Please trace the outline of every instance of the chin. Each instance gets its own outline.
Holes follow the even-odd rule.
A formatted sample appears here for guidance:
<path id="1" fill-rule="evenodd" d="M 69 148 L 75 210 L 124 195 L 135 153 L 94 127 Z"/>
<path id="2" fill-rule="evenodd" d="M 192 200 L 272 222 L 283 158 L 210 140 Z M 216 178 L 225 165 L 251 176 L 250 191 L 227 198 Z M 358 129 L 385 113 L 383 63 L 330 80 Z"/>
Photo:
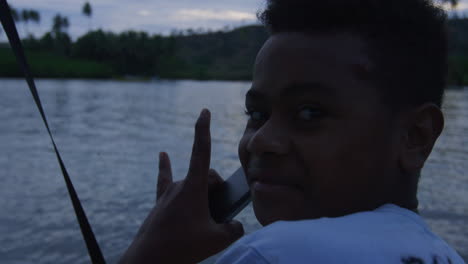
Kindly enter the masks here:
<path id="1" fill-rule="evenodd" d="M 268 215 L 263 213 L 257 213 L 257 211 L 259 211 L 254 209 L 255 215 L 258 221 L 262 226 L 266 226 L 275 222 L 278 221 L 285 220 L 280 217 L 272 215 Z"/>
<path id="2" fill-rule="evenodd" d="M 301 210 L 296 210 L 300 208 L 293 208 L 296 206 L 291 206 L 287 204 L 278 205 L 274 206 L 268 206 L 254 200 L 256 199 L 254 197 L 253 202 L 253 207 L 255 215 L 258 221 L 262 226 L 266 226 L 273 223 L 277 221 L 288 221 L 301 220 L 306 218 L 301 212 Z"/>

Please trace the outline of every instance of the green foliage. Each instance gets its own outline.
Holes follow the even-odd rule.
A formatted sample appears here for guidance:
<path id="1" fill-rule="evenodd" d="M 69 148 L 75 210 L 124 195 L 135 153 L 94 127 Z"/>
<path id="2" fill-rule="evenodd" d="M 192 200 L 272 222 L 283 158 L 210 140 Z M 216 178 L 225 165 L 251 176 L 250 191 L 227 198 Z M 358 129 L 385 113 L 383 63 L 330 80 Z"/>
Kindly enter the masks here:
<path id="1" fill-rule="evenodd" d="M 49 32 L 45 34 L 40 39 L 36 39 L 31 35 L 27 38 L 23 40 L 24 47 L 28 50 L 35 51 L 43 51 L 51 53 L 55 53 L 57 55 L 66 56 L 70 56 L 73 44 L 71 39 L 67 33 L 59 32 L 51 33 Z"/>
<path id="2" fill-rule="evenodd" d="M 247 26 L 228 31 L 207 32 L 200 29 L 175 32 L 171 36 L 149 35 L 144 32 L 129 31 L 117 34 L 100 30 L 89 32 L 73 43 L 68 35 L 62 31 L 63 25 L 54 27 L 55 31 L 46 34 L 38 40 L 32 37 L 24 39 L 24 45 L 35 61 L 35 69 L 44 77 L 60 76 L 65 77 L 77 77 L 96 76 L 92 78 L 108 76 L 138 76 L 144 78 L 157 76 L 161 78 L 176 79 L 210 79 L 251 80 L 254 61 L 257 53 L 269 35 L 262 26 Z M 449 83 L 468 85 L 468 19 L 454 19 L 449 21 L 450 37 L 449 49 L 450 53 L 449 76 Z M 12 62 L 11 58 L 4 58 L 4 53 L 0 53 L 1 68 L 0 76 L 11 76 Z M 62 24 L 63 18 L 59 15 L 53 18 Z"/>
<path id="3" fill-rule="evenodd" d="M 26 55 L 31 66 L 32 72 L 35 77 L 60 78 L 110 78 L 114 76 L 114 73 L 110 67 L 104 64 L 92 61 L 76 59 L 71 59 L 67 57 L 54 54 L 53 53 L 36 51 L 36 52 L 29 51 Z M 23 77 L 23 73 L 18 65 L 12 52 L 9 48 L 0 48 L 0 72 L 0 76 L 5 77 Z"/>
<path id="4" fill-rule="evenodd" d="M 234 80 L 247 79 L 251 80 L 254 60 L 257 53 L 267 38 L 267 33 L 262 26 L 249 26 L 236 29 L 229 32 L 223 32 L 221 31 L 209 33 L 195 34 L 182 36 L 178 35 L 170 37 L 172 44 L 172 52 L 167 52 L 167 55 L 161 58 L 161 66 L 158 72 L 161 77 L 166 78 L 212 79 L 229 79 Z"/>
<path id="5" fill-rule="evenodd" d="M 463 85 L 467 85 L 468 83 L 468 55 L 461 55 L 457 56 L 451 56 L 449 59 L 450 70 L 449 71 L 449 82 L 453 85 L 461 86 Z"/>
<path id="6" fill-rule="evenodd" d="M 0 76 L 5 77 L 13 77 L 20 76 L 20 70 L 15 58 L 11 51 L 8 47 L 1 47 L 0 50 Z"/>
<path id="7" fill-rule="evenodd" d="M 147 33 L 130 31 L 119 34 L 109 33 L 99 30 L 88 33 L 79 38 L 73 46 L 72 56 L 76 58 L 85 58 L 105 62 L 112 66 L 117 73 L 123 75 L 143 75 L 154 76 L 158 57 L 161 52 L 160 48 L 161 46 L 162 38 L 158 36 L 150 37 Z"/>
<path id="8" fill-rule="evenodd" d="M 449 72 L 448 79 L 450 84 L 457 85 L 468 85 L 468 19 L 453 19 L 449 21 L 449 33 L 450 31 L 449 40 L 449 55 L 450 53 L 449 62 Z"/>

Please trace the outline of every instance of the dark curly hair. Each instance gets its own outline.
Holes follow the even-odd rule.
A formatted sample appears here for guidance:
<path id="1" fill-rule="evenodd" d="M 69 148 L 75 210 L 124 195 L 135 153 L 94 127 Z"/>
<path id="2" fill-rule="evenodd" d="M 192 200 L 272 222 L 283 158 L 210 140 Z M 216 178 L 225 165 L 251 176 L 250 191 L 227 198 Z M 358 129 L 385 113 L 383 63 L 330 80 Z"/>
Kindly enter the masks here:
<path id="1" fill-rule="evenodd" d="M 286 32 L 294 32 L 317 33 L 350 32 L 363 38 L 368 43 L 368 55 L 376 66 L 372 79 L 377 87 L 382 88 L 384 101 L 393 109 L 397 110 L 411 106 L 416 106 L 427 102 L 431 102 L 441 107 L 447 75 L 448 62 L 447 39 L 447 16 L 445 11 L 428 0 L 308 0 L 267 0 L 266 9 L 258 14 L 258 18 L 267 28 L 271 34 Z"/>

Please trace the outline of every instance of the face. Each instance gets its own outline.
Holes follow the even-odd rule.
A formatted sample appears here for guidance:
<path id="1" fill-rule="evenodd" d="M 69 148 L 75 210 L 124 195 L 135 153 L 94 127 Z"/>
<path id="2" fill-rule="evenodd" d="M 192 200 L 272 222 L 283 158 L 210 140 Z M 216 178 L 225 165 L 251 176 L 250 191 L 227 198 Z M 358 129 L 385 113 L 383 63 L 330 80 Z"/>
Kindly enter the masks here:
<path id="1" fill-rule="evenodd" d="M 257 56 L 252 87 L 246 95 L 246 107 L 249 117 L 243 137 L 239 145 L 239 156 L 250 186 L 255 214 L 261 224 L 266 225 L 278 220 L 293 220 L 340 216 L 358 211 L 374 209 L 388 200 L 397 174 L 397 152 L 393 143 L 395 136 L 390 112 L 383 103 L 380 92 L 368 79 L 372 65 L 366 53 L 365 41 L 356 36 L 345 34 L 314 35 L 301 33 L 282 33 L 271 36 Z"/>

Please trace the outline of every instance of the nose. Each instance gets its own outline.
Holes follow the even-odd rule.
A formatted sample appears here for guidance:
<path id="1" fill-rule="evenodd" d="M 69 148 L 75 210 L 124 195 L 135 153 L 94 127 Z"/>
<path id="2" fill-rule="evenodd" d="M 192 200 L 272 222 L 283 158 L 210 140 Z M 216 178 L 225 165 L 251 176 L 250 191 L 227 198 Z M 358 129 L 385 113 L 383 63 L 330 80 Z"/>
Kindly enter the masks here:
<path id="1" fill-rule="evenodd" d="M 281 155 L 287 153 L 289 146 L 289 141 L 287 136 L 287 132 L 278 125 L 274 123 L 274 120 L 270 118 L 252 135 L 248 142 L 247 147 L 247 151 L 253 154 L 259 155 L 268 153 Z"/>

